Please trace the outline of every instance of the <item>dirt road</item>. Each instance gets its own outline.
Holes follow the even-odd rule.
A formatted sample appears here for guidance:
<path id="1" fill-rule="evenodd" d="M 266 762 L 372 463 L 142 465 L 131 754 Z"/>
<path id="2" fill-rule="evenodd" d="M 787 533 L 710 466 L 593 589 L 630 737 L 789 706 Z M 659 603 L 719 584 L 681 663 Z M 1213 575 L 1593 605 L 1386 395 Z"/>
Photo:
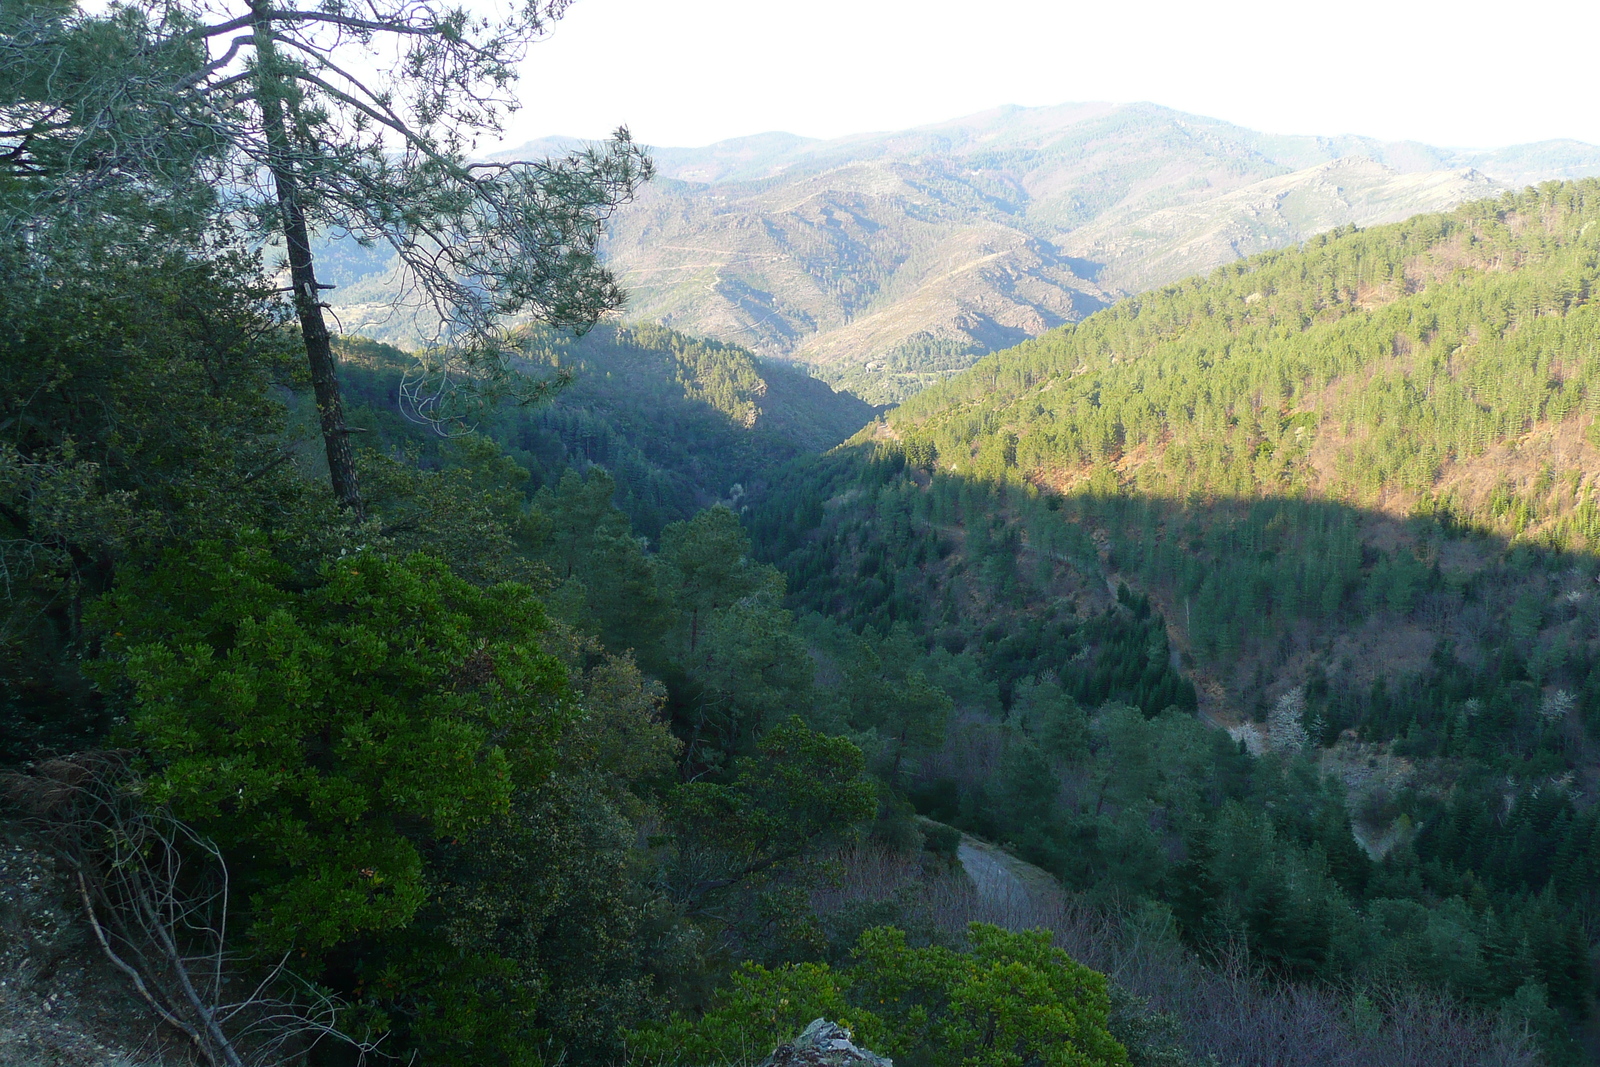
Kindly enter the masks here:
<path id="1" fill-rule="evenodd" d="M 1054 878 L 1043 870 L 1016 858 L 997 847 L 963 834 L 958 849 L 958 858 L 974 884 L 980 898 L 985 904 L 1002 908 L 1032 909 L 1059 898 L 1061 890 Z"/>

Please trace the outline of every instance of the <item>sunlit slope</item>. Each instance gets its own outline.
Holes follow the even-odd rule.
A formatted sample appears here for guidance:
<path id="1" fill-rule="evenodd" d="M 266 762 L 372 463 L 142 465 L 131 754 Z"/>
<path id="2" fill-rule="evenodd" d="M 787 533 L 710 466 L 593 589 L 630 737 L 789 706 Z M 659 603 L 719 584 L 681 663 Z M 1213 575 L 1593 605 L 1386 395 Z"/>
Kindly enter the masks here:
<path id="1" fill-rule="evenodd" d="M 1265 254 L 1145 295 L 995 356 L 910 401 L 891 416 L 893 434 L 937 449 L 939 468 L 1063 489 L 1162 497 L 1316 497 L 1402 514 L 1426 512 L 1506 536 L 1592 549 L 1599 534 L 1594 497 L 1600 462 L 1592 424 L 1600 394 L 1600 317 L 1592 303 L 1600 267 L 1600 181 L 1548 185 L 1389 226 L 1316 238 L 1301 249 Z"/>
<path id="2" fill-rule="evenodd" d="M 1260 181 L 1213 198 L 1166 208 L 1136 219 L 1118 217 L 1093 223 L 1071 234 L 1073 254 L 1107 265 L 1096 277 L 1104 285 L 1125 292 L 1138 292 L 1254 254 L 1295 245 L 1314 235 L 1352 224 L 1373 225 L 1398 221 L 1500 193 L 1507 187 L 1473 169 L 1399 172 L 1368 157 L 1347 157 Z"/>
<path id="3" fill-rule="evenodd" d="M 1082 103 L 1040 108 L 1000 108 L 914 129 L 817 140 L 776 133 L 735 139 L 703 148 L 657 148 L 658 179 L 608 223 L 605 255 L 631 296 L 627 316 L 805 363 L 818 375 L 875 403 L 900 400 L 996 351 L 1092 313 L 1127 295 L 1347 224 L 1373 225 L 1440 210 L 1539 180 L 1600 174 L 1600 149 L 1575 142 L 1549 142 L 1481 152 L 1456 152 L 1412 142 L 1274 135 L 1149 104 Z M 396 315 L 392 305 L 404 288 L 368 250 L 331 247 L 326 254 L 334 301 L 348 330 L 406 345 L 428 335 L 409 313 Z M 576 142 L 557 138 L 531 143 L 510 153 L 526 159 L 568 151 Z"/>
<path id="4" fill-rule="evenodd" d="M 1081 318 L 1122 295 L 1347 223 L 1376 223 L 1451 206 L 1502 188 L 1465 162 L 1424 146 L 1348 138 L 1337 141 L 1267 136 L 1221 122 L 1147 104 L 998 110 L 915 130 L 818 142 L 762 138 L 692 152 L 668 150 L 661 181 L 614 221 L 607 252 L 633 296 L 633 314 L 809 363 L 823 376 L 874 400 L 901 399 L 992 351 Z"/>

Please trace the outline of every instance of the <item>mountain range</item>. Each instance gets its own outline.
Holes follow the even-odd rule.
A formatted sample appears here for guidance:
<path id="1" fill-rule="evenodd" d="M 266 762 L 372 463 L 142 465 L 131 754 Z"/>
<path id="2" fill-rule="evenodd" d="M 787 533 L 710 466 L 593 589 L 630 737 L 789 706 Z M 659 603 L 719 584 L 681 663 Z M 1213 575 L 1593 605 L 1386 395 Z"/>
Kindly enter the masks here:
<path id="1" fill-rule="evenodd" d="M 804 363 L 813 374 L 875 403 L 898 401 L 991 352 L 1081 318 L 1125 296 L 1338 227 L 1394 221 L 1535 182 L 1600 174 L 1600 148 L 1574 141 L 1555 141 L 1467 152 L 1370 138 L 1273 135 L 1151 104 L 1086 103 L 1037 108 L 1006 107 L 911 130 L 820 140 L 773 132 L 695 148 L 656 148 L 658 179 L 612 221 L 604 251 L 631 295 L 625 317 L 741 345 L 761 357 Z M 393 287 L 389 275 L 368 260 L 365 275 L 347 275 L 338 302 L 352 330 L 404 343 L 406 326 L 374 314 Z M 523 158 L 562 152 L 577 142 L 548 137 L 503 154 Z"/>

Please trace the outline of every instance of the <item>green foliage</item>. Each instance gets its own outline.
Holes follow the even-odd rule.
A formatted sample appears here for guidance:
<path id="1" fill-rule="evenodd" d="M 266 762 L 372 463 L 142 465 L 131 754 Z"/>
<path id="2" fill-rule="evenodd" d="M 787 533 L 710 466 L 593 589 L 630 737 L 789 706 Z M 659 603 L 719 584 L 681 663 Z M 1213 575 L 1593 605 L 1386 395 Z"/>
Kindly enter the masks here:
<path id="1" fill-rule="evenodd" d="M 0 115 L 15 141 L 0 163 L 0 231 L 7 241 L 29 232 L 48 241 L 111 227 L 136 216 L 152 226 L 185 229 L 192 240 L 217 202 L 216 187 L 204 179 L 226 145 L 213 120 L 203 114 L 203 102 L 177 88 L 177 82 L 210 60 L 201 41 L 193 38 L 156 43 L 157 27 L 144 9 L 123 6 L 87 19 L 75 4 L 58 0 L 11 0 L 0 13 Z"/>
<path id="2" fill-rule="evenodd" d="M 429 898 L 408 926 L 383 938 L 368 938 L 333 954 L 334 967 L 351 969 L 363 1007 L 405 1047 L 426 1051 L 434 1062 L 468 1065 L 542 1063 L 565 1055 L 597 1062 L 617 1055 L 617 1028 L 651 1016 L 657 1007 L 646 952 L 659 933 L 660 900 L 648 881 L 652 872 L 637 846 L 638 824 L 653 817 L 651 784 L 671 778 L 679 746 L 659 717 L 661 690 L 626 659 L 605 658 L 573 681 L 576 714 L 564 724 L 551 775 L 512 796 L 510 807 L 460 836 L 433 842 L 426 855 Z"/>
<path id="3" fill-rule="evenodd" d="M 723 752 L 739 751 L 771 724 L 779 722 L 796 709 L 811 706 L 813 666 L 804 646 L 793 631 L 791 614 L 781 605 L 781 576 L 768 572 L 774 583 L 733 603 L 706 619 L 694 651 L 681 659 L 688 684 L 684 691 L 691 701 L 695 745 L 690 758 L 710 759 L 701 743 L 713 735 Z"/>
<path id="4" fill-rule="evenodd" d="M 1010 656 L 1006 640 L 1039 642 L 1024 630 L 1069 597 L 1079 615 L 1094 585 L 1131 584 L 1126 617 L 1081 632 L 1095 661 L 1064 671 L 1052 651 L 1015 670 L 1015 679 L 1051 668 L 1080 703 L 1125 700 L 1152 712 L 1195 700 L 1158 662 L 1165 626 L 1139 636 L 1133 623 L 1161 619 L 1182 633 L 1185 651 L 1217 675 L 1244 657 L 1268 660 L 1286 630 L 1340 630 L 1376 613 L 1424 623 L 1482 603 L 1506 627 L 1530 678 L 1578 692 L 1593 661 L 1588 639 L 1553 602 L 1557 573 L 1591 550 L 1589 462 L 1567 445 L 1588 415 L 1595 332 L 1589 300 L 1596 263 L 1593 183 L 1548 187 L 1391 227 L 1341 233 L 1150 294 L 999 355 L 897 410 L 875 442 L 795 470 L 760 503 L 752 524 L 763 556 L 780 563 L 809 606 L 881 628 L 906 620 L 927 640 L 945 629 L 977 634 L 989 657 Z M 1500 564 L 1485 532 L 1521 545 L 1538 566 Z M 1362 719 L 1388 711 L 1353 693 L 1344 712 Z M 1501 634 L 1481 626 L 1452 642 L 1494 646 Z M 1418 709 L 1418 733 L 1434 746 L 1442 728 Z M 1383 738 L 1405 733 L 1407 711 L 1373 732 Z M 1331 734 L 1360 722 L 1325 716 Z M 1523 587 L 1502 597 L 1488 588 L 1504 581 Z M 1356 509 L 1382 498 L 1385 515 Z M 1502 464 L 1515 474 L 1482 477 Z"/>
<path id="5" fill-rule="evenodd" d="M 1400 372 L 1431 398 L 1530 387 L 1460 421 L 1495 449 L 1520 432 L 1578 417 L 1589 283 L 1586 185 L 1402 230 L 1348 235 L 1166 293 L 1041 344 L 1061 362 L 1022 391 L 911 406 L 867 445 L 773 472 L 771 465 L 819 442 L 797 422 L 827 400 L 737 350 L 654 329 L 604 329 L 582 342 L 532 330 L 530 352 L 578 379 L 553 407 L 487 412 L 479 434 L 428 438 L 388 412 L 404 361 L 382 345 L 347 345 L 368 520 L 356 526 L 313 489 L 322 473 L 302 445 L 317 414 L 284 369 L 282 333 L 246 258 L 196 253 L 194 218 L 107 205 L 102 236 L 52 221 L 61 242 L 8 245 L 4 306 L 19 325 L 0 345 L 0 549 L 13 584 L 3 636 L 5 758 L 114 738 L 139 752 L 150 793 L 222 844 L 259 960 L 287 948 L 405 1057 L 451 1065 L 614 1062 L 629 1053 L 753 1060 L 821 1013 L 853 1023 L 870 1046 L 914 1064 L 1180 1063 L 1180 1042 L 1140 1007 L 1112 1009 L 1104 981 L 1033 936 L 976 927 L 958 952 L 897 897 L 818 914 L 834 850 L 872 837 L 941 872 L 953 863 L 957 829 L 918 833 L 913 809 L 1008 843 L 1098 904 L 1164 916 L 1191 945 L 1222 952 L 1242 943 L 1270 975 L 1304 981 L 1429 984 L 1537 1029 L 1553 1053 L 1592 1000 L 1595 810 L 1573 789 L 1600 699 L 1585 598 L 1593 560 L 1550 547 L 1582 548 L 1586 479 L 1552 462 L 1472 505 L 1415 490 L 1431 405 L 1385 382 Z M 1353 729 L 1427 772 L 1398 795 L 1350 797 L 1304 753 L 1249 755 L 1198 717 L 1191 665 L 1257 670 L 1257 711 L 1294 682 L 1317 742 Z M 1460 656 L 1442 645 L 1415 677 L 1370 677 L 1297 643 L 1310 626 L 1477 616 L 1487 620 Z M 1378 538 L 1350 503 L 1373 489 L 1414 494 L 1416 514 Z M 1382 862 L 1355 844 L 1351 823 L 1395 834 Z M 1344 471 L 1340 501 L 1314 498 L 1311 469 Z M 1526 253 L 1506 278 L 1484 283 L 1478 257 Z M 1353 297 L 1324 282 L 1400 265 Z M 1502 560 L 1465 523 L 1518 536 Z M 1379 383 L 1365 401 L 1338 392 L 1355 369 Z M 1156 402 L 1196 404 L 1191 417 L 1140 411 Z M 1195 393 L 1202 378 L 1261 398 Z M 1075 347 L 1097 336 L 1127 346 L 1095 354 Z M 1251 360 L 1288 375 L 1270 392 Z"/>
<path id="6" fill-rule="evenodd" d="M 1595 281 L 1594 182 L 1549 185 L 1389 226 L 1322 237 L 1297 250 L 1265 254 L 1147 295 L 994 357 L 905 404 L 892 418 L 901 435 L 932 439 L 944 467 L 1005 479 L 1041 471 L 1110 470 L 1114 460 L 1143 446 L 1151 455 L 1113 477 L 1112 486 L 1132 480 L 1141 492 L 1180 497 L 1193 490 L 1229 496 L 1277 495 L 1300 488 L 1364 501 L 1383 491 L 1427 492 L 1443 467 L 1546 419 L 1557 422 L 1578 411 L 1592 387 L 1586 369 L 1594 332 L 1588 300 Z M 1321 482 L 1310 461 L 1314 442 L 1327 438 L 1339 473 Z M 1015 458 L 985 463 L 984 441 L 1015 440 Z M 1518 269 L 1502 273 L 1490 268 L 1514 256 Z M 1375 376 L 1358 391 L 1347 386 L 1357 374 Z"/>
<path id="7" fill-rule="evenodd" d="M 1087 719 L 1083 711 L 1056 681 L 1048 678 L 1041 680 L 1026 677 L 1013 689 L 1011 720 L 1022 733 L 1033 741 L 1046 756 L 1070 760 L 1086 753 L 1088 739 Z"/>
<path id="8" fill-rule="evenodd" d="M 716 612 L 758 592 L 781 589 L 781 578 L 772 570 L 757 566 L 749 559 L 750 539 L 731 510 L 718 506 L 700 513 L 694 519 L 667 527 L 662 534 L 660 556 L 674 600 L 684 618 L 684 629 L 675 639 L 685 655 L 694 656 L 698 650 L 704 623 Z"/>
<path id="9" fill-rule="evenodd" d="M 834 697 L 839 706 L 834 713 L 856 731 L 870 738 L 869 745 L 877 754 L 880 771 L 891 784 L 900 785 L 905 762 L 942 744 L 946 726 L 954 706 L 950 697 L 930 681 L 926 673 L 917 666 L 922 650 L 903 624 L 882 635 L 869 631 L 866 637 L 852 641 L 844 677 Z"/>
<path id="10" fill-rule="evenodd" d="M 1165 620 L 1146 597 L 1129 594 L 1127 603 L 1079 614 L 1082 578 L 1104 583 L 1094 544 L 1040 496 L 940 475 L 930 481 L 907 467 L 902 455 L 839 450 L 813 464 L 798 465 L 761 501 L 750 522 L 760 554 L 781 564 L 801 607 L 834 616 L 854 629 L 908 626 L 931 654 L 921 668 L 961 705 L 996 712 L 1022 680 L 1051 672 L 1064 694 L 1089 707 L 1111 700 L 1133 702 L 1152 715 L 1170 706 L 1193 708 L 1198 700 L 1192 683 L 1175 668 Z"/>
<path id="11" fill-rule="evenodd" d="M 686 756 L 691 762 L 713 765 L 744 749 L 763 729 L 811 703 L 812 665 L 794 631 L 792 616 L 782 607 L 783 578 L 775 569 L 750 559 L 748 536 L 731 510 L 719 505 L 664 530 L 657 559 L 665 600 L 672 605 L 672 623 L 662 636 L 664 653 L 681 673 L 687 723 L 691 732 Z"/>
<path id="12" fill-rule="evenodd" d="M 665 1025 L 633 1033 L 630 1045 L 636 1056 L 676 1063 L 753 1063 L 819 1016 L 849 1026 L 862 1046 L 895 1059 L 939 1067 L 1021 1067 L 1025 1064 L 1088 1065 L 1128 1064 L 1127 1052 L 1109 1033 L 1110 999 L 1105 978 L 1052 947 L 1048 931 L 1013 933 L 978 922 L 969 927 L 970 951 L 910 947 L 903 932 L 890 926 L 871 929 L 860 935 L 851 965 L 836 971 L 824 964 L 796 964 L 772 971 L 752 965 L 741 970 L 703 1018 L 690 1020 L 680 1016 Z"/>
<path id="13" fill-rule="evenodd" d="M 0 618 L 0 663 L 7 680 L 0 698 L 0 761 L 92 744 L 109 726 L 109 712 L 79 670 L 95 646 L 81 624 L 88 604 L 111 587 L 122 567 L 141 564 L 165 546 L 205 537 L 229 537 L 239 525 L 268 524 L 302 549 L 316 552 L 338 537 L 342 524 L 305 493 L 283 435 L 286 414 L 270 388 L 282 375 L 286 350 L 278 321 L 250 277 L 251 261 L 232 255 L 197 260 L 174 235 L 149 232 L 150 215 L 102 218 L 98 225 L 0 249 L 0 315 L 9 325 L 0 340 L 0 549 L 9 582 Z M 138 240 L 141 254 L 128 255 L 125 243 Z"/>
<path id="14" fill-rule="evenodd" d="M 228 548 L 208 541 L 169 555 L 155 571 L 126 579 L 99 610 L 99 623 L 113 635 L 105 684 L 130 688 L 128 738 L 151 754 L 151 797 L 253 859 L 250 884 L 255 934 L 267 945 L 326 949 L 352 937 L 405 927 L 424 901 L 423 851 L 435 841 L 463 834 L 508 811 L 515 791 L 530 788 L 550 771 L 555 741 L 569 713 L 556 700 L 565 685 L 565 671 L 537 645 L 545 618 L 526 588 L 508 584 L 479 589 L 452 575 L 442 563 L 419 555 L 398 562 L 367 552 L 326 564 L 310 588 L 300 587 L 257 537 Z"/>
<path id="15" fill-rule="evenodd" d="M 534 512 L 548 524 L 537 554 L 560 584 L 552 598 L 561 605 L 569 622 L 596 633 L 606 648 L 635 651 L 648 662 L 659 667 L 661 633 L 668 621 L 668 602 L 663 598 L 657 570 L 620 510 L 612 502 L 615 483 L 604 470 L 595 470 L 586 479 L 569 470 L 555 487 L 543 486 L 533 498 Z"/>
<path id="16" fill-rule="evenodd" d="M 1130 1067 L 1193 1067 L 1195 1060 L 1184 1046 L 1181 1022 L 1173 1014 L 1153 1011 L 1148 1001 L 1112 984 L 1110 988 L 1111 1012 L 1109 1028 L 1115 1039 L 1127 1049 Z M 1209 1061 L 1209 1067 L 1216 1067 L 1217 1060 L 1214 1055 Z"/>
<path id="17" fill-rule="evenodd" d="M 813 1020 L 822 1016 L 854 1030 L 859 1041 L 868 1042 L 876 1017 L 847 1006 L 832 968 L 823 963 L 798 963 L 771 970 L 756 964 L 746 964 L 734 973 L 727 987 L 718 993 L 716 1006 L 701 1019 L 692 1020 L 679 1016 L 664 1025 L 633 1031 L 627 1036 L 631 1058 L 638 1061 L 683 1064 L 743 1065 L 759 1063 L 777 1046 L 791 1039 Z"/>
<path id="18" fill-rule="evenodd" d="M 997 356 L 907 403 L 846 449 L 792 467 L 755 502 L 751 523 L 759 553 L 783 567 L 799 603 L 860 631 L 908 627 L 919 665 L 951 695 L 965 718 L 906 785 L 920 812 L 1001 841 L 1110 905 L 1159 900 L 1194 945 L 1246 944 L 1255 962 L 1294 980 L 1419 982 L 1513 1015 L 1518 995 L 1557 1059 L 1565 1043 L 1526 989 L 1571 1024 L 1591 1008 L 1594 977 L 1574 962 L 1591 953 L 1596 902 L 1583 879 L 1594 826 L 1572 785 L 1594 761 L 1599 684 L 1590 444 L 1578 444 L 1595 395 L 1596 184 L 1550 185 L 1396 226 L 1336 234 L 1146 295 Z M 1207 717 L 1244 725 L 1292 694 L 1311 745 L 1334 750 L 1327 764 L 1293 755 L 1286 728 L 1258 758 L 1193 716 L 1205 678 Z M 1382 784 L 1384 769 L 1406 759 L 1405 787 Z"/>
<path id="19" fill-rule="evenodd" d="M 615 501 L 639 533 L 654 537 L 669 523 L 684 520 L 718 499 L 734 499 L 787 460 L 840 443 L 872 417 L 871 407 L 791 368 L 761 363 L 743 349 L 649 325 L 623 327 L 601 324 L 581 337 L 534 325 L 521 332 L 522 354 L 549 374 L 570 373 L 573 379 L 547 405 L 502 407 L 485 413 L 476 424 L 477 432 L 499 443 L 509 456 L 533 473 L 536 484 L 554 488 L 569 471 L 584 475 L 601 466 L 615 481 Z M 438 440 L 402 419 L 396 410 L 400 375 L 416 366 L 415 358 L 391 346 L 357 337 L 339 338 L 347 397 L 365 407 L 352 416 L 379 434 L 387 445 L 414 445 L 426 455 L 438 449 Z"/>
<path id="20" fill-rule="evenodd" d="M 616 1053 L 617 1027 L 650 1016 L 656 1004 L 644 957 L 656 904 L 644 881 L 633 820 L 577 763 L 514 799 L 509 813 L 431 850 L 430 898 L 405 931 L 357 955 L 353 964 L 373 1002 L 412 1047 L 427 1049 L 433 1062 L 464 1065 L 543 1063 L 562 1055 L 604 1058 Z"/>
<path id="21" fill-rule="evenodd" d="M 370 450 L 356 454 L 366 508 L 377 521 L 376 534 L 391 555 L 422 551 L 448 560 L 453 572 L 479 586 L 512 580 L 543 588 L 550 574 L 530 558 L 548 533 L 538 512 L 528 510 L 526 495 L 529 474 L 485 438 L 466 434 L 443 444 L 443 466 L 429 469 L 416 462 L 416 455 L 387 456 Z"/>
<path id="22" fill-rule="evenodd" d="M 856 825 L 871 818 L 877 810 L 876 790 L 864 776 L 862 751 L 848 740 L 815 732 L 796 717 L 773 727 L 757 743 L 755 753 L 738 761 L 732 781 L 691 781 L 678 786 L 668 795 L 668 813 L 675 835 L 673 841 L 674 894 L 693 913 L 704 912 L 733 891 L 744 889 L 751 880 L 769 881 L 813 852 L 819 843 L 848 838 Z"/>

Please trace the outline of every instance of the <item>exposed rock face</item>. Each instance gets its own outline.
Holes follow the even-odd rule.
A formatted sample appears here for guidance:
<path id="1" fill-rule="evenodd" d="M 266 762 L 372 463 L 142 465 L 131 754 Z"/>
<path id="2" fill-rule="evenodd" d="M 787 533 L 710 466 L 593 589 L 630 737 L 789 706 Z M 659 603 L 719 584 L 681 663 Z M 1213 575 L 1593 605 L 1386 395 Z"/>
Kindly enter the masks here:
<path id="1" fill-rule="evenodd" d="M 760 1067 L 893 1067 L 892 1061 L 856 1046 L 852 1041 L 848 1030 L 824 1019 L 816 1019 L 791 1043 L 781 1045 L 762 1063 Z"/>

